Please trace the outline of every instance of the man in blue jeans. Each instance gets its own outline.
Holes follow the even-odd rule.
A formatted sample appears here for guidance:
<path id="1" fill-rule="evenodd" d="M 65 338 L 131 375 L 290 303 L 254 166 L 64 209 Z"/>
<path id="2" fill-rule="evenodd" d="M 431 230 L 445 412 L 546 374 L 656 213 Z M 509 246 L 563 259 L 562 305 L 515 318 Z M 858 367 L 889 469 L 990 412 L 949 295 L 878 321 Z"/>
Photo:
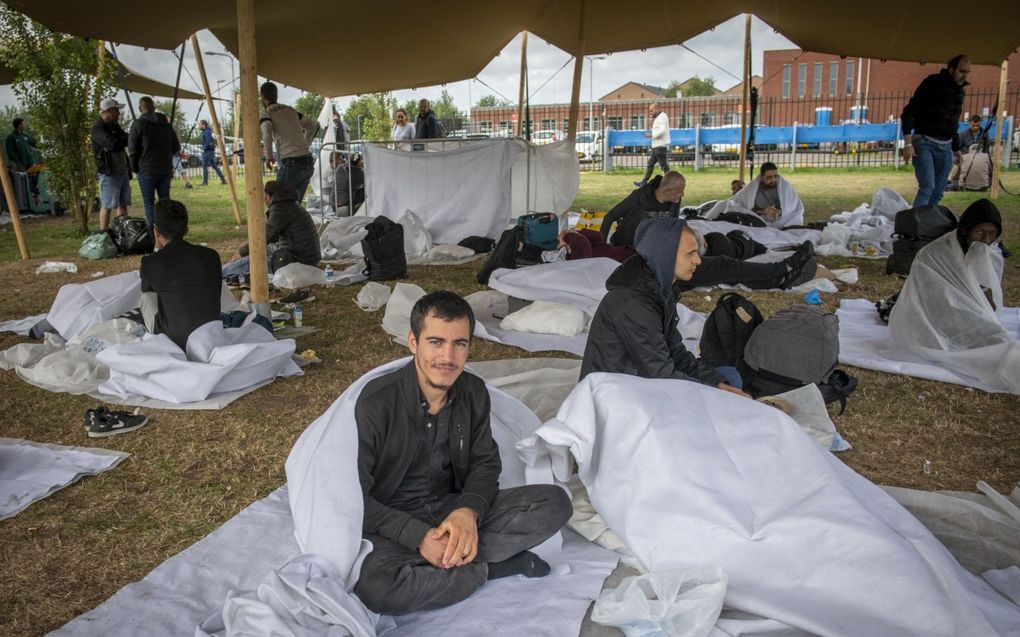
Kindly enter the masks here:
<path id="1" fill-rule="evenodd" d="M 281 185 L 293 188 L 297 195 L 297 203 L 301 204 L 314 170 L 314 160 L 310 150 L 310 144 L 318 129 L 318 122 L 306 117 L 292 107 L 278 103 L 278 88 L 273 82 L 264 82 L 260 88 L 261 103 L 265 109 L 260 118 L 261 139 L 266 158 L 266 165 L 271 171 L 274 167 L 275 161 L 274 157 L 279 157 L 279 164 L 276 179 Z"/>
<path id="2" fill-rule="evenodd" d="M 203 186 L 208 185 L 208 171 L 210 166 L 213 168 L 220 179 L 222 185 L 226 183 L 224 176 L 217 164 L 215 160 L 216 146 L 212 132 L 206 120 L 200 120 L 199 126 L 201 130 L 202 140 L 202 150 Z"/>
<path id="3" fill-rule="evenodd" d="M 904 135 L 904 147 L 901 153 L 904 161 L 913 163 L 918 184 L 918 191 L 913 202 L 913 207 L 937 205 L 941 201 L 953 163 L 959 163 L 962 157 L 958 133 L 960 117 L 962 112 L 966 79 L 971 69 L 970 60 L 964 55 L 956 55 L 939 73 L 930 75 L 921 82 L 901 114 L 901 122 Z"/>
<path id="4" fill-rule="evenodd" d="M 146 96 L 139 99 L 139 108 L 141 115 L 135 120 L 130 129 L 128 146 L 132 169 L 137 175 L 143 202 L 146 220 L 151 233 L 153 225 L 153 210 L 156 193 L 161 201 L 170 197 L 170 187 L 174 171 L 173 167 L 174 155 L 180 151 L 180 144 L 175 131 L 165 115 L 156 112 L 152 98 Z"/>

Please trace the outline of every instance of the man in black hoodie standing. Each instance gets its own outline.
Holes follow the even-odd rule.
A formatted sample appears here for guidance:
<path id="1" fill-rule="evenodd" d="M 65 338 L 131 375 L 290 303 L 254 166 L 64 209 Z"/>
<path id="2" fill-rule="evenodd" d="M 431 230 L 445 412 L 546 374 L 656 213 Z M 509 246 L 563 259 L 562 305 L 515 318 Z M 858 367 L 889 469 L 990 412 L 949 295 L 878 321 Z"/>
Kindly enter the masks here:
<path id="1" fill-rule="evenodd" d="M 581 369 L 581 379 L 593 372 L 623 373 L 646 378 L 667 378 L 687 380 L 712 386 L 746 397 L 750 397 L 727 381 L 731 375 L 724 376 L 717 370 L 707 366 L 686 349 L 677 327 L 679 320 L 676 307 L 682 283 L 690 280 L 701 261 L 694 232 L 679 219 L 646 219 L 638 226 L 635 239 L 637 253 L 611 274 L 606 283 L 607 290 L 592 320 Z M 732 381 L 739 384 L 738 375 L 733 374 Z"/>
<path id="2" fill-rule="evenodd" d="M 960 117 L 962 112 L 966 79 L 971 69 L 971 63 L 965 55 L 956 55 L 939 73 L 930 75 L 921 82 L 901 114 L 901 125 L 904 136 L 904 147 L 902 153 L 904 161 L 913 163 L 918 184 L 918 191 L 913 202 L 914 207 L 937 204 L 941 201 L 954 160 L 957 164 L 962 158 L 958 133 Z"/>
<path id="3" fill-rule="evenodd" d="M 132 171 L 137 175 L 142 198 L 146 220 L 151 231 L 153 224 L 153 211 L 156 194 L 162 200 L 169 198 L 171 182 L 174 174 L 173 157 L 181 148 L 176 133 L 165 115 L 156 112 L 154 103 L 151 97 L 141 97 L 138 104 L 141 114 L 130 127 L 128 147 L 131 159 Z"/>

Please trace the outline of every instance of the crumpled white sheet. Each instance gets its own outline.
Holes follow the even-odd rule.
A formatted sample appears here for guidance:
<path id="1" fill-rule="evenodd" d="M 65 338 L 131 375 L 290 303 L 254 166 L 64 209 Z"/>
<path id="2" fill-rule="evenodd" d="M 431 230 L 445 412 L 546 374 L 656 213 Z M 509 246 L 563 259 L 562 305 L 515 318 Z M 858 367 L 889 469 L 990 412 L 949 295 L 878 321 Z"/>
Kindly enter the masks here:
<path id="1" fill-rule="evenodd" d="M 729 578 L 726 607 L 779 621 L 795 629 L 821 635 L 924 635 L 962 637 L 1016 634 L 1020 621 L 1020 607 L 1008 602 L 983 581 L 962 569 L 949 552 L 911 515 L 886 494 L 811 441 L 792 420 L 772 408 L 709 387 L 682 381 L 640 379 L 623 375 L 597 374 L 587 376 L 567 399 L 556 418 L 543 425 L 532 438 L 517 445 L 525 459 L 551 458 L 557 477 L 568 476 L 572 458 L 597 510 L 649 572 L 708 563 L 720 564 Z"/>
<path id="2" fill-rule="evenodd" d="M 894 221 L 897 213 L 903 210 L 909 209 L 911 206 L 901 195 L 892 189 L 883 187 L 878 189 L 874 192 L 871 204 L 871 208 L 874 213 L 881 215 L 891 221 Z"/>
<path id="3" fill-rule="evenodd" d="M 21 319 L 17 319 L 0 322 L 0 332 L 12 332 L 18 335 L 25 336 L 29 335 L 32 328 L 37 324 L 47 318 L 47 314 L 40 314 L 31 316 Z"/>
<path id="4" fill-rule="evenodd" d="M 930 243 L 919 251 L 911 267 L 911 271 L 890 316 L 889 334 L 898 347 L 934 364 L 977 379 L 983 384 L 1008 393 L 1020 394 L 1020 342 L 1004 328 L 1002 317 L 1008 314 L 1006 310 L 996 314 L 981 289 L 989 290 L 996 308 L 1003 308 L 1001 282 L 1003 271 L 1003 257 L 997 247 L 974 241 L 965 255 L 953 231 Z"/>
<path id="5" fill-rule="evenodd" d="M 839 363 L 862 368 L 966 386 L 992 393 L 1004 393 L 1002 389 L 935 363 L 903 349 L 891 340 L 888 326 L 880 322 L 874 302 L 866 299 L 843 299 L 837 312 L 840 322 L 839 340 L 840 344 Z M 1020 308 L 1004 308 L 999 314 L 1003 328 L 1015 341 L 1020 341 Z"/>
<path id="6" fill-rule="evenodd" d="M 326 281 L 325 271 L 317 267 L 297 262 L 293 262 L 282 267 L 274 272 L 272 276 L 272 284 L 277 287 L 287 289 L 296 289 L 310 287 L 314 285 L 324 285 Z"/>
<path id="7" fill-rule="evenodd" d="M 571 304 L 583 310 L 589 317 L 593 316 L 606 292 L 605 284 L 608 277 L 620 264 L 616 261 L 606 258 L 593 258 L 535 265 L 514 269 L 497 269 L 491 275 L 488 284 L 490 288 L 521 299 L 537 301 L 547 301 Z"/>
<path id="8" fill-rule="evenodd" d="M 804 204 L 792 186 L 784 177 L 780 175 L 778 184 L 780 204 L 782 215 L 775 221 L 765 221 L 768 227 L 780 229 L 792 225 L 804 225 Z M 719 215 L 725 212 L 739 212 L 751 214 L 757 214 L 752 212 L 761 179 L 760 175 L 752 180 L 734 196 L 727 200 L 720 202 L 705 215 L 707 219 L 714 219 Z"/>
<path id="9" fill-rule="evenodd" d="M 536 301 L 526 306 L 505 316 L 500 323 L 500 328 L 506 330 L 569 337 L 575 336 L 586 331 L 588 319 L 582 310 L 571 305 L 546 301 Z"/>
<path id="10" fill-rule="evenodd" d="M 60 272 L 77 273 L 78 269 L 76 264 L 69 262 L 49 261 L 45 261 L 37 267 L 34 274 L 49 273 L 56 273 Z"/>
<path id="11" fill-rule="evenodd" d="M 47 320 L 64 339 L 71 340 L 95 324 L 112 319 L 139 307 L 141 298 L 139 272 L 136 270 L 99 279 L 82 284 L 68 284 L 60 287 L 47 316 Z"/>
<path id="12" fill-rule="evenodd" d="M 12 517 L 33 503 L 46 497 L 85 476 L 98 474 L 114 467 L 131 454 L 119 451 L 42 443 L 10 438 L 0 438 L 0 520 Z"/>
<path id="13" fill-rule="evenodd" d="M 417 215 L 410 210 L 406 210 L 400 218 L 392 219 L 403 226 L 405 255 L 409 265 L 453 265 L 473 260 L 477 256 L 472 250 L 451 244 L 434 244 L 431 236 Z M 361 242 L 367 235 L 366 226 L 377 217 L 359 216 L 337 218 L 329 224 L 320 234 L 320 246 L 323 262 L 340 262 L 359 261 L 364 258 Z"/>
<path id="14" fill-rule="evenodd" d="M 862 203 L 853 211 L 833 215 L 822 232 L 819 243 L 816 247 L 816 254 L 827 256 L 837 256 L 867 258 L 884 258 L 892 253 L 892 248 L 894 223 L 888 218 L 874 209 L 866 203 Z M 857 243 L 857 253 L 850 250 L 852 241 Z M 869 248 L 874 254 L 868 254 Z M 880 197 L 876 191 L 876 198 Z"/>

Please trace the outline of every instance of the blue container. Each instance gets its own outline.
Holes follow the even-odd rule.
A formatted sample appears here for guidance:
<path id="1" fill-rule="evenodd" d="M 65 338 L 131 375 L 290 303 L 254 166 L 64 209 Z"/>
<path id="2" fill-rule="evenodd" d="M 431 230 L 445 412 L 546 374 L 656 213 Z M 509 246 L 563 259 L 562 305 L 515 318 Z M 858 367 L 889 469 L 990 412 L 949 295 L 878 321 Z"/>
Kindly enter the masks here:
<path id="1" fill-rule="evenodd" d="M 830 126 L 831 124 L 833 107 L 817 107 L 815 110 L 816 114 L 815 123 L 816 126 Z"/>

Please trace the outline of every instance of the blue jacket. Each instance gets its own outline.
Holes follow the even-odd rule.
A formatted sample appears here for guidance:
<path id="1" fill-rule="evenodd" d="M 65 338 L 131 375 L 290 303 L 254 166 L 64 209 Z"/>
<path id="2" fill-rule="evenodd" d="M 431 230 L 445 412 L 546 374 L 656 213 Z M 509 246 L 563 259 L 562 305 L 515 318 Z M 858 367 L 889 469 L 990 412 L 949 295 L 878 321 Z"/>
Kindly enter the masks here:
<path id="1" fill-rule="evenodd" d="M 211 151 L 215 151 L 216 147 L 214 140 L 212 129 L 208 127 L 202 130 L 202 149 L 204 152 Z"/>

